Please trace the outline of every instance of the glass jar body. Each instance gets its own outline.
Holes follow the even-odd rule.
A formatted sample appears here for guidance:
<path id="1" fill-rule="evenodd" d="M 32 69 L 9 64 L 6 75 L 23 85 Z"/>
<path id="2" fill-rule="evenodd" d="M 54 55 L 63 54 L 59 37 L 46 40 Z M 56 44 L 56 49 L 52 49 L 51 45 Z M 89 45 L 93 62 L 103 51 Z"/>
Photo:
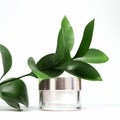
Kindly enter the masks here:
<path id="1" fill-rule="evenodd" d="M 47 90 L 41 90 L 39 91 L 40 93 L 40 108 L 44 110 L 77 110 L 81 108 L 80 101 L 80 89 L 79 91 L 73 90 L 53 90 L 55 91 Z"/>

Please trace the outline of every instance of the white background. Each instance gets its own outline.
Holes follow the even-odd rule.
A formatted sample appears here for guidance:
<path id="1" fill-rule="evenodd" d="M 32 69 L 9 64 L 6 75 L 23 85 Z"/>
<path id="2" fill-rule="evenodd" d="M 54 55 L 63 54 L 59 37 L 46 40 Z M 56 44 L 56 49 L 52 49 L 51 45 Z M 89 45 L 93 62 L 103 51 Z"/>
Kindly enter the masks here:
<path id="1" fill-rule="evenodd" d="M 84 120 L 85 119 L 110 119 L 114 120 L 120 119 L 120 82 L 119 77 L 120 69 L 119 71 L 120 63 L 120 57 L 119 53 L 120 49 L 120 12 L 120 0 L 0 0 L 0 43 L 6 46 L 10 51 L 12 55 L 13 59 L 13 63 L 11 71 L 3 78 L 5 79 L 11 77 L 17 77 L 30 72 L 30 70 L 27 64 L 27 60 L 31 55 L 37 62 L 43 55 L 55 52 L 58 32 L 60 28 L 60 23 L 65 14 L 67 16 L 70 22 L 73 27 L 75 36 L 75 44 L 73 49 L 72 54 L 75 54 L 82 37 L 84 26 L 91 20 L 95 17 L 95 26 L 92 44 L 91 43 L 91 47 L 97 48 L 103 51 L 108 55 L 110 59 L 107 63 L 99 65 L 94 65 L 101 75 L 104 81 L 100 82 L 93 82 L 85 80 L 82 80 L 82 92 L 81 96 L 82 106 L 82 110 L 77 112 L 48 112 L 40 111 L 38 106 L 39 102 L 38 87 L 38 80 L 34 78 L 29 77 L 23 78 L 28 88 L 29 97 L 30 103 L 30 107 L 21 112 L 10 111 L 12 110 L 4 101 L 0 100 L 0 117 L 4 117 L 4 119 L 9 119 L 15 116 L 13 119 L 21 119 L 26 118 L 30 119 L 35 119 L 34 117 L 45 119 L 56 119 L 55 116 L 59 119 L 65 119 L 65 117 L 73 119 L 75 118 Z M 0 60 L 0 72 L 2 75 L 2 65 Z"/>

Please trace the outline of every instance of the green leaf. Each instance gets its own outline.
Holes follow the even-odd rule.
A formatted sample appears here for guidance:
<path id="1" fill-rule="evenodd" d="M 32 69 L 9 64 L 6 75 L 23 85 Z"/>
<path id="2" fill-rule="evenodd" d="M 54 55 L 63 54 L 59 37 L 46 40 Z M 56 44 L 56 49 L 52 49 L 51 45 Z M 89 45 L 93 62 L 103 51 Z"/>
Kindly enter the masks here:
<path id="1" fill-rule="evenodd" d="M 63 71 L 55 68 L 56 64 L 52 61 L 54 61 L 54 56 L 55 58 L 54 54 L 49 54 L 45 56 L 39 60 L 36 66 L 37 66 L 38 70 L 43 72 L 48 75 L 52 77 L 54 77 L 58 76 L 63 73 Z"/>
<path id="2" fill-rule="evenodd" d="M 74 35 L 72 27 L 70 24 L 70 23 L 66 16 L 65 16 L 62 21 L 61 27 L 63 28 L 64 36 L 67 49 L 70 51 L 72 50 L 74 43 Z"/>
<path id="3" fill-rule="evenodd" d="M 89 63 L 102 63 L 107 62 L 109 58 L 105 55 L 106 54 L 101 51 L 97 49 L 89 49 L 87 53 L 82 57 L 79 57 L 72 60 L 77 61 L 81 61 Z"/>
<path id="4" fill-rule="evenodd" d="M 74 58 L 81 57 L 85 55 L 88 50 L 92 40 L 93 31 L 94 27 L 94 18 L 93 20 L 89 22 L 86 26 L 84 31 L 82 40 L 77 52 Z"/>
<path id="5" fill-rule="evenodd" d="M 54 61 L 54 54 L 50 54 L 46 55 L 40 59 L 37 63 L 37 67 L 39 70 L 43 70 L 54 66 L 55 65 L 53 61 Z"/>
<path id="6" fill-rule="evenodd" d="M 44 73 L 38 69 L 33 58 L 31 56 L 28 60 L 28 65 L 31 69 L 34 74 L 41 80 L 50 78 L 50 76 Z"/>
<path id="7" fill-rule="evenodd" d="M 17 108 L 15 109 L 20 110 L 20 106 L 19 103 L 24 104 L 22 105 L 28 106 L 29 103 L 28 98 L 27 89 L 25 84 L 21 79 L 11 78 L 1 83 L 0 84 L 0 95 L 3 100 L 9 105 L 12 107 Z"/>
<path id="8" fill-rule="evenodd" d="M 72 50 L 74 42 L 74 35 L 73 30 L 66 16 L 65 16 L 62 21 L 61 26 L 61 28 L 58 35 L 58 39 L 56 51 L 55 55 L 55 59 L 54 61 L 55 63 L 59 63 L 60 61 L 65 62 L 69 60 L 70 59 L 71 59 L 70 55 L 70 51 Z"/>
<path id="9" fill-rule="evenodd" d="M 4 69 L 3 74 L 0 79 L 2 79 L 3 76 L 10 70 L 12 63 L 12 58 L 10 53 L 8 49 L 4 46 L 0 44 L 0 50 L 2 58 L 3 66 L 3 71 Z"/>
<path id="10" fill-rule="evenodd" d="M 80 62 L 76 61 L 69 61 L 71 62 L 67 62 L 58 68 L 64 70 L 69 73 L 73 75 L 81 78 L 90 80 L 95 81 L 101 81 L 102 79 L 100 75 L 95 68 L 94 68 L 90 65 L 86 63 L 82 62 L 78 61 Z"/>

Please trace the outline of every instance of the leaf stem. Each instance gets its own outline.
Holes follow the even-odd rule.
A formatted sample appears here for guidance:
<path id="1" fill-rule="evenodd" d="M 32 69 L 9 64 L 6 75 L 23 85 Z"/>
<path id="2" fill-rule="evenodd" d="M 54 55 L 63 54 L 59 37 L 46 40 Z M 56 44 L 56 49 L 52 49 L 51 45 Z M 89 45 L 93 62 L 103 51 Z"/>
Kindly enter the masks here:
<path id="1" fill-rule="evenodd" d="M 32 75 L 30 74 L 32 73 L 27 73 L 29 74 L 26 74 L 16 78 L 17 79 L 23 78 L 24 77 Z"/>

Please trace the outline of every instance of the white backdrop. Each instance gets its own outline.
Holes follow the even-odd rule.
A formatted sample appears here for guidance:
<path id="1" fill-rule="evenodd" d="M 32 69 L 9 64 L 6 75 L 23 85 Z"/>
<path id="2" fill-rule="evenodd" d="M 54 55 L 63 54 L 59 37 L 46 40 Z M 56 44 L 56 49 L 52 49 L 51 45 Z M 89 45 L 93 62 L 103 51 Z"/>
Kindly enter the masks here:
<path id="1" fill-rule="evenodd" d="M 95 26 L 92 44 L 91 43 L 91 47 L 97 48 L 103 51 L 108 55 L 110 59 L 108 63 L 103 64 L 99 65 L 94 65 L 100 73 L 103 79 L 103 82 L 93 82 L 85 80 L 82 81 L 82 104 L 83 108 L 90 105 L 111 106 L 120 106 L 120 82 L 119 77 L 120 57 L 119 53 L 120 49 L 120 22 L 119 24 L 120 18 L 120 1 L 118 0 L 57 0 L 0 0 L 0 43 L 6 46 L 10 51 L 12 55 L 13 59 L 13 65 L 11 70 L 5 77 L 5 78 L 21 76 L 22 75 L 31 72 L 27 64 L 27 60 L 30 56 L 34 57 L 37 62 L 43 55 L 54 52 L 56 48 L 57 38 L 58 32 L 60 28 L 60 23 L 65 14 L 67 16 L 70 22 L 73 27 L 75 35 L 75 44 L 72 53 L 73 54 L 75 53 L 81 40 L 84 28 L 87 23 L 95 17 Z M 38 93 L 38 80 L 27 76 L 24 80 L 28 88 L 30 102 L 30 106 L 34 109 L 38 110 L 39 98 Z M 0 60 L 0 74 L 2 71 L 2 65 Z M 4 102 L 0 99 L 0 106 L 3 106 Z M 2 112 L 3 108 L 0 108 Z M 6 104 L 4 106 L 8 107 Z"/>

